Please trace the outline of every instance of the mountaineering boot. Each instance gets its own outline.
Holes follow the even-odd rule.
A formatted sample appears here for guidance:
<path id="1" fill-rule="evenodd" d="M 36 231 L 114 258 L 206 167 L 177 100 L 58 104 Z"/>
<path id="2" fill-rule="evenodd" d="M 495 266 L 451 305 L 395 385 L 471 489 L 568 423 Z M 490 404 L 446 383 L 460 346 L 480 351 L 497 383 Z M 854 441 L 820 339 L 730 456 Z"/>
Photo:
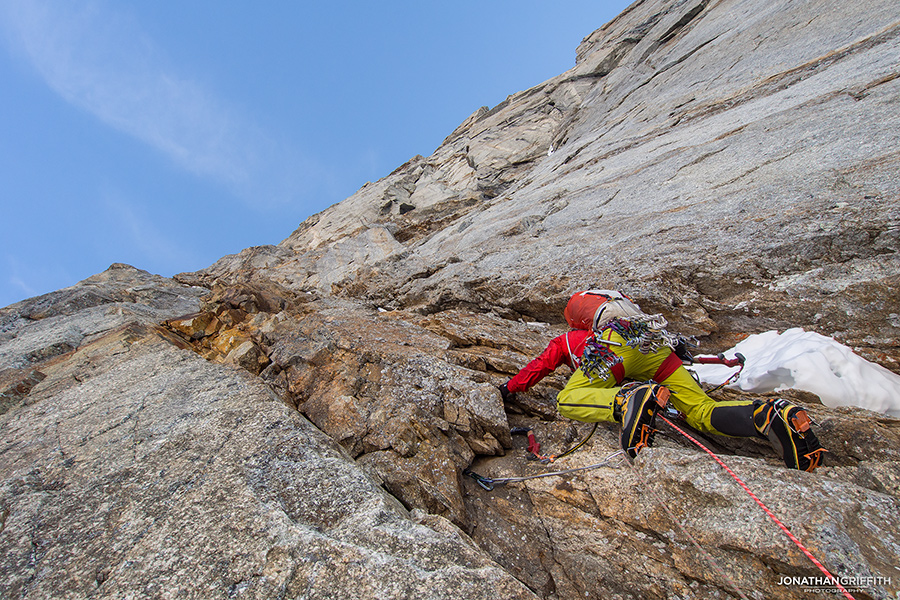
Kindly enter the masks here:
<path id="1" fill-rule="evenodd" d="M 822 448 L 817 438 L 810 428 L 810 419 L 805 410 L 782 399 L 775 399 L 755 403 L 753 420 L 756 428 L 760 435 L 768 439 L 775 449 L 781 453 L 786 467 L 811 472 L 818 467 L 826 450 Z"/>
<path id="2" fill-rule="evenodd" d="M 622 448 L 630 459 L 635 458 L 639 450 L 652 444 L 654 420 L 658 410 L 665 407 L 670 394 L 668 388 L 651 381 L 624 385 L 617 395 L 614 410 L 614 419 L 621 417 L 622 429 L 620 441 Z"/>

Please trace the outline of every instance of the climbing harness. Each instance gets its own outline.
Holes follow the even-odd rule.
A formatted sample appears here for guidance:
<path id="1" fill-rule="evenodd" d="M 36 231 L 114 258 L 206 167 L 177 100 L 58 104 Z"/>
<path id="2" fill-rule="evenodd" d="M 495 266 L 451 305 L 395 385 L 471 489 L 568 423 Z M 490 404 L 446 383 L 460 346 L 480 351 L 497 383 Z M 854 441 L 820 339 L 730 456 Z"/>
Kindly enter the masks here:
<path id="1" fill-rule="evenodd" d="M 834 583 L 834 587 L 838 589 L 848 600 L 855 600 L 855 599 L 803 544 L 750 489 L 719 457 L 704 445 L 661 414 L 656 415 L 714 459 L 744 490 L 762 509 L 766 514 L 813 563 L 826 577 L 828 581 Z M 724 574 L 707 553 L 708 558 L 723 576 Z M 685 530 L 670 513 L 670 517 L 672 517 L 683 531 Z"/>
<path id="2" fill-rule="evenodd" d="M 623 360 L 610 346 L 623 346 L 623 344 L 603 337 L 604 332 L 613 331 L 623 338 L 625 345 L 644 354 L 654 353 L 664 347 L 676 348 L 681 343 L 690 343 L 688 339 L 669 332 L 665 329 L 667 322 L 661 315 L 647 315 L 639 314 L 624 318 L 614 318 L 598 329 L 586 341 L 580 363 L 581 371 L 592 381 L 596 378 L 606 380 L 611 374 L 615 377 L 617 384 L 621 384 L 625 374 Z M 673 356 L 671 365 L 667 365 L 666 377 L 681 364 L 679 357 Z"/>
<path id="3" fill-rule="evenodd" d="M 544 473 L 528 476 L 504 478 L 491 478 L 480 475 L 469 469 L 463 470 L 463 475 L 471 477 L 484 489 L 488 491 L 493 491 L 495 486 L 554 476 L 559 476 L 571 473 L 595 469 L 600 467 L 607 466 L 616 458 L 621 456 L 625 453 L 621 450 L 609 455 L 601 462 L 586 466 L 557 471 Z"/>

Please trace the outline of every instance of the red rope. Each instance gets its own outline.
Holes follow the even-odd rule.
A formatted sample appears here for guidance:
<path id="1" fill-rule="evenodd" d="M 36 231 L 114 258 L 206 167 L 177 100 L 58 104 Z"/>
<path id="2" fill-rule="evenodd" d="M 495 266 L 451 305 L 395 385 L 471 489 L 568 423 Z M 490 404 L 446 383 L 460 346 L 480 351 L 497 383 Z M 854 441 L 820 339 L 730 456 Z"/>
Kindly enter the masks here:
<path id="1" fill-rule="evenodd" d="M 674 515 L 665 502 L 657 493 L 637 467 L 632 464 L 631 461 L 625 460 L 626 463 L 643 483 L 645 488 L 649 490 L 656 500 L 658 505 L 662 507 L 672 521 L 686 537 L 705 558 L 727 584 L 731 586 L 738 596 L 744 600 L 750 600 L 740 589 L 731 577 L 729 577 L 718 563 L 699 543 L 688 531 L 678 518 Z"/>
<path id="2" fill-rule="evenodd" d="M 802 543 L 772 512 L 727 465 L 714 453 L 701 443 L 673 423 L 668 419 L 660 414 L 656 415 L 692 442 L 698 446 L 708 454 L 735 479 L 735 480 L 794 543 L 826 576 L 845 597 L 849 600 L 856 600 L 836 579 L 812 554 Z"/>

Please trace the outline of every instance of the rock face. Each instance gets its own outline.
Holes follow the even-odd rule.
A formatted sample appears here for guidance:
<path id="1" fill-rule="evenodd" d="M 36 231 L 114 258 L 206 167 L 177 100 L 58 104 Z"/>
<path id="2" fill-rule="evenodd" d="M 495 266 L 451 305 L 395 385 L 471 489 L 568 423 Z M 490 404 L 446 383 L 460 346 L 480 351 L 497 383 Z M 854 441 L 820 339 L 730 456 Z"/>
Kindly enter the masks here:
<path id="1" fill-rule="evenodd" d="M 430 157 L 418 157 L 306 222 L 281 244 L 247 249 L 202 271 L 165 279 L 120 264 L 71 288 L 0 309 L 0 597 L 515 598 L 771 598 L 834 597 L 817 585 L 797 582 L 822 574 L 723 468 L 670 426 L 631 466 L 615 456 L 618 432 L 602 423 L 583 448 L 551 465 L 526 460 L 526 439 L 511 428 L 530 426 L 548 452 L 557 452 L 588 435 L 589 426 L 558 418 L 554 400 L 568 373 L 558 372 L 504 405 L 496 389 L 562 331 L 562 308 L 572 291 L 595 286 L 627 290 L 648 312 L 662 312 L 678 331 L 700 337 L 704 353 L 723 350 L 748 333 L 795 325 L 836 337 L 865 357 L 900 372 L 900 302 L 898 144 L 900 140 L 900 11 L 894 3 L 640 1 L 582 42 L 574 69 L 466 119 Z M 807 406 L 829 455 L 815 474 L 786 471 L 769 446 L 754 440 L 702 439 L 832 574 L 846 578 L 856 598 L 894 598 L 900 591 L 900 421 L 853 408 L 829 409 L 808 393 L 785 392 Z M 568 472 L 484 489 L 464 469 L 495 479 Z"/>
<path id="2" fill-rule="evenodd" d="M 628 289 L 693 332 L 727 343 L 736 334 L 800 324 L 835 337 L 897 368 L 898 183 L 897 178 L 897 8 L 887 0 L 850 8 L 841 3 L 696 2 L 639 2 L 581 43 L 575 68 L 530 90 L 513 95 L 494 109 L 474 112 L 430 158 L 417 157 L 345 201 L 309 219 L 282 244 L 224 259 L 205 273 L 210 277 L 233 277 L 244 265 L 289 288 L 358 297 L 385 308 L 436 311 L 457 305 L 557 323 L 566 293 L 589 282 Z"/>
<path id="3" fill-rule="evenodd" d="M 243 597 L 478 598 L 535 596 L 441 517 L 418 512 L 410 514 L 336 444 L 247 370 L 204 360 L 179 337 L 153 321 L 196 301 L 197 291 L 118 266 L 106 274 L 114 283 L 85 282 L 57 297 L 15 306 L 5 330 L 21 353 L 38 339 L 54 348 L 78 335 L 86 335 L 77 348 L 46 360 L 29 359 L 41 375 L 20 406 L 9 408 L 3 417 L 0 462 L 0 536 L 3 598 Z M 147 311 L 110 298 L 128 296 L 127 291 L 143 291 L 142 302 L 158 305 L 151 319 L 144 316 Z M 39 310 L 51 311 L 41 320 L 28 322 Z M 56 319 L 56 327 L 44 326 L 48 319 Z"/>

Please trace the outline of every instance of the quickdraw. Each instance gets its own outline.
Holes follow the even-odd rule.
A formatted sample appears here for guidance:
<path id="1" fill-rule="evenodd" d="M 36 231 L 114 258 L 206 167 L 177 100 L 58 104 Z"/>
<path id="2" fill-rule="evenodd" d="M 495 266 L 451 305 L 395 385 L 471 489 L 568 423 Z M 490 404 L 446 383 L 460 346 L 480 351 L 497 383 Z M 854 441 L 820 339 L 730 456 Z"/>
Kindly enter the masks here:
<path id="1" fill-rule="evenodd" d="M 634 317 L 613 319 L 602 330 L 610 329 L 621 336 L 629 347 L 639 350 L 643 354 L 653 353 L 666 346 L 675 349 L 681 337 L 666 330 L 667 322 L 661 315 L 643 315 Z"/>
<path id="2" fill-rule="evenodd" d="M 707 394 L 718 391 L 738 379 L 745 365 L 746 360 L 743 354 L 739 353 L 735 353 L 735 358 L 731 359 L 726 359 L 724 354 L 720 353 L 715 357 L 704 357 L 702 356 L 692 357 L 692 362 L 700 364 L 720 364 L 729 367 L 733 367 L 737 366 L 738 368 L 731 376 L 722 383 L 706 391 Z"/>
<path id="3" fill-rule="evenodd" d="M 487 491 L 493 491 L 495 486 L 526 481 L 545 477 L 565 475 L 571 473 L 589 470 L 609 465 L 616 458 L 621 456 L 625 453 L 620 450 L 608 456 L 601 462 L 581 467 L 520 477 L 500 478 L 491 478 L 480 475 L 469 469 L 463 470 L 463 475 L 473 478 L 481 487 Z"/>
<path id="4" fill-rule="evenodd" d="M 582 356 L 580 366 L 583 373 L 593 382 L 595 377 L 601 380 L 609 378 L 615 365 L 623 363 L 623 359 L 609 348 L 609 344 L 618 345 L 617 343 L 601 339 L 596 335 L 592 335 L 587 339 Z"/>

